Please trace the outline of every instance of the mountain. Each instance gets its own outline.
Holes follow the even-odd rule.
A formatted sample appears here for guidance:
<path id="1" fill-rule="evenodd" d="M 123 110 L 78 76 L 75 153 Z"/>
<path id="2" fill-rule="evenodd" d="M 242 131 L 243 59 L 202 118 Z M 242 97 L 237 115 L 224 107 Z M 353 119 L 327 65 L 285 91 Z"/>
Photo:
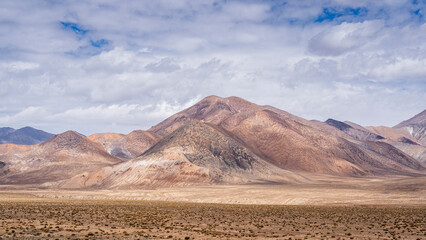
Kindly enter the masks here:
<path id="1" fill-rule="evenodd" d="M 180 112 L 170 117 L 148 130 L 162 136 L 166 136 L 176 129 L 194 120 L 204 121 L 221 127 L 242 143 L 255 154 L 261 158 L 283 169 L 299 172 L 345 176 L 353 176 L 412 173 L 425 170 L 423 166 L 413 159 L 388 144 L 373 144 L 373 146 L 332 135 L 323 130 L 316 124 L 278 109 L 268 106 L 260 106 L 237 97 L 222 98 L 214 96 L 210 96 L 191 107 Z M 389 154 L 383 155 L 385 149 L 390 150 Z"/>
<path id="2" fill-rule="evenodd" d="M 140 188 L 144 189 L 202 184 L 281 183 L 313 182 L 319 177 L 379 177 L 392 175 L 421 176 L 426 174 L 425 165 L 413 158 L 422 159 L 421 144 L 412 136 L 403 129 L 377 129 L 373 131 L 351 122 L 342 122 L 331 119 L 325 122 L 307 120 L 271 106 L 261 106 L 237 97 L 222 98 L 215 96 L 208 96 L 193 106 L 171 116 L 147 131 L 137 130 L 126 135 L 110 133 L 96 134 L 86 137 L 71 131 L 58 135 L 41 144 L 24 147 L 10 144 L 0 147 L 0 184 L 36 183 L 48 187 L 97 189 L 129 189 Z"/>
<path id="3" fill-rule="evenodd" d="M 89 136 L 88 139 L 96 143 L 113 156 L 123 159 L 131 159 L 136 157 L 140 155 L 160 140 L 162 138 L 155 134 L 147 131 L 140 130 L 136 130 L 126 135 L 122 134 L 110 133 L 100 133 L 94 134 Z"/>
<path id="4" fill-rule="evenodd" d="M 402 129 L 398 129 L 382 126 L 376 127 L 367 127 L 365 128 L 386 138 L 383 141 L 388 143 L 392 145 L 417 160 L 421 162 L 426 163 L 426 147 L 417 142 L 417 139 L 410 135 L 409 132 Z"/>
<path id="5" fill-rule="evenodd" d="M 392 140 L 395 141 L 410 141 L 414 143 L 418 142 L 417 141 L 416 139 L 412 137 L 409 133 L 401 129 L 397 129 L 389 127 L 383 126 L 369 126 L 364 128 L 367 129 L 367 130 L 374 133 L 384 137 L 386 139 Z"/>
<path id="6" fill-rule="evenodd" d="M 141 156 L 133 160 L 92 172 L 81 174 L 60 184 L 61 188 L 75 188 L 90 187 L 115 189 L 116 188 L 151 188 L 203 184 L 220 184 L 274 181 L 283 182 L 307 182 L 307 179 L 296 174 L 279 168 L 265 161 L 257 156 L 222 129 L 215 125 L 193 120 L 168 135 L 147 151 Z"/>
<path id="7" fill-rule="evenodd" d="M 349 136 L 357 140 L 366 141 L 374 141 L 382 139 L 384 139 L 385 138 L 377 134 L 371 132 L 361 126 L 351 122 L 343 122 L 332 119 L 329 119 L 325 121 L 325 123 L 333 127 L 334 127 L 343 132 Z"/>
<path id="8" fill-rule="evenodd" d="M 400 129 L 408 133 L 414 138 L 418 141 L 417 142 L 424 146 L 426 146 L 426 110 L 425 110 L 411 118 L 400 123 L 393 127 L 395 129 Z"/>
<path id="9" fill-rule="evenodd" d="M 121 162 L 121 160 L 113 157 L 83 136 L 73 131 L 68 131 L 58 135 L 40 144 L 29 146 L 21 146 L 9 144 L 0 148 L 0 160 L 2 166 L 0 173 L 0 184 L 38 184 L 50 181 L 56 181 L 69 178 L 82 172 L 96 169 Z"/>
<path id="10" fill-rule="evenodd" d="M 24 145 L 32 145 L 40 143 L 49 139 L 56 135 L 49 133 L 36 129 L 30 127 L 26 127 L 18 129 L 17 130 L 12 128 L 6 127 L 4 128 L 0 128 L 0 144 L 10 143 Z"/>

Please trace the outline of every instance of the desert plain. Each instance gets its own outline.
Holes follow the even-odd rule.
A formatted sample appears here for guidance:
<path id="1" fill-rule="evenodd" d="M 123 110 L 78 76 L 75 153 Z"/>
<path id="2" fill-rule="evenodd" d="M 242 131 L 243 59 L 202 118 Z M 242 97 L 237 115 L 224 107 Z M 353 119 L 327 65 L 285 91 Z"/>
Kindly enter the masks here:
<path id="1" fill-rule="evenodd" d="M 238 239 L 426 239 L 426 177 L 358 178 L 334 179 L 318 177 L 316 184 L 283 184 L 265 183 L 238 185 L 208 185 L 165 188 L 149 190 L 73 190 L 33 189 L 29 186 L 23 186 L 21 190 L 15 186 L 2 186 L 0 193 L 0 239 Z"/>

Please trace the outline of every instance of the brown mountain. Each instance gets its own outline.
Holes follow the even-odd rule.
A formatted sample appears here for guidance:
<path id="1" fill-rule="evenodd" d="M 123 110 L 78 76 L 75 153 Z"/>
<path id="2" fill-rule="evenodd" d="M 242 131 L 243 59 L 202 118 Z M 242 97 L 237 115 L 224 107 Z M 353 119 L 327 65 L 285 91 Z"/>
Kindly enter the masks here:
<path id="1" fill-rule="evenodd" d="M 121 160 L 113 157 L 90 141 L 85 137 L 73 131 L 68 131 L 54 137 L 43 143 L 29 147 L 24 147 L 10 151 L 3 150 L 0 160 L 3 164 L 2 171 L 0 175 L 0 184 L 38 184 L 50 181 L 56 181 L 69 178 L 79 173 L 96 169 L 113 164 L 121 162 Z"/>
<path id="2" fill-rule="evenodd" d="M 350 141 L 330 134 L 323 130 L 314 123 L 269 106 L 260 106 L 237 97 L 221 98 L 214 96 L 210 96 L 191 107 L 175 114 L 149 130 L 161 136 L 165 136 L 176 129 L 194 120 L 201 120 L 221 127 L 241 142 L 255 154 L 261 158 L 284 169 L 300 172 L 304 172 L 347 176 L 376 174 L 405 173 L 412 173 L 425 170 L 418 162 L 388 144 L 373 144 L 374 147 L 358 142 Z M 389 154 L 383 155 L 385 149 L 391 149 L 390 153 L 395 154 L 395 156 Z"/>
<path id="3" fill-rule="evenodd" d="M 96 143 L 113 156 L 123 159 L 131 159 L 136 157 L 140 155 L 160 140 L 162 138 L 155 134 L 147 131 L 140 130 L 136 130 L 126 135 L 122 134 L 110 133 L 100 133 L 94 134 L 89 136 L 88 139 Z"/>
<path id="4" fill-rule="evenodd" d="M 168 135 L 141 156 L 133 160 L 96 171 L 82 174 L 61 183 L 60 188 L 79 188 L 84 187 L 107 188 L 150 188 L 178 186 L 197 184 L 215 184 L 275 181 L 284 182 L 306 182 L 307 179 L 288 171 L 279 168 L 258 157 L 218 126 L 197 121 L 192 121 Z"/>
<path id="5" fill-rule="evenodd" d="M 364 128 L 370 131 L 384 137 L 386 139 L 392 140 L 395 141 L 403 141 L 403 139 L 407 139 L 415 143 L 418 141 L 414 138 L 407 132 L 401 129 L 397 129 L 389 127 L 383 126 L 369 126 Z"/>
<path id="6" fill-rule="evenodd" d="M 366 141 L 374 141 L 382 139 L 384 139 L 385 138 L 381 136 L 372 132 L 357 124 L 348 121 L 344 122 L 338 121 L 333 119 L 329 119 L 325 121 L 325 123 L 333 127 L 334 127 L 343 132 L 349 136 L 357 140 Z"/>
<path id="7" fill-rule="evenodd" d="M 382 126 L 376 127 L 367 127 L 365 128 L 386 138 L 383 141 L 388 143 L 392 145 L 402 151 L 408 155 L 421 162 L 426 163 L 426 147 L 417 142 L 417 140 L 406 131 L 403 129 L 398 129 Z"/>
<path id="8" fill-rule="evenodd" d="M 170 117 L 147 131 L 138 130 L 127 135 L 117 134 L 95 134 L 86 138 L 74 132 L 67 132 L 29 149 L 17 148 L 11 145 L 0 149 L 0 184 L 25 183 L 47 183 L 43 186 L 58 186 L 64 188 L 151 188 L 200 184 L 218 184 L 260 182 L 285 182 L 290 183 L 311 181 L 316 176 L 345 176 L 424 175 L 426 170 L 422 164 L 400 150 L 411 151 L 414 157 L 414 148 L 398 147 L 381 135 L 351 122 L 335 122 L 331 125 L 316 121 L 307 120 L 270 106 L 260 106 L 237 97 L 222 98 L 211 95 L 190 107 Z M 416 137 L 397 140 L 402 143 L 417 146 Z M 116 157 L 124 159 L 133 159 L 124 162 Z"/>
<path id="9" fill-rule="evenodd" d="M 408 133 L 414 138 L 418 141 L 417 142 L 424 146 L 426 146 L 426 110 L 422 111 L 422 112 L 407 120 L 402 122 L 392 128 L 399 129 L 400 129 Z"/>

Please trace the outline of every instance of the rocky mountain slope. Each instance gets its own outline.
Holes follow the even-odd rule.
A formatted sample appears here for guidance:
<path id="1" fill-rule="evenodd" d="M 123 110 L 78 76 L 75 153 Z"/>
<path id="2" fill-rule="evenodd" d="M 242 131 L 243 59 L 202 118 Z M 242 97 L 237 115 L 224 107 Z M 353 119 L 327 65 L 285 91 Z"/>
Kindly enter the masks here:
<path id="1" fill-rule="evenodd" d="M 424 146 L 426 146 L 426 110 L 422 111 L 422 112 L 407 120 L 402 122 L 392 128 L 399 129 L 400 129 L 408 133 L 414 138 L 418 141 L 417 142 Z"/>
<path id="2" fill-rule="evenodd" d="M 370 131 L 385 137 L 383 141 L 388 143 L 392 145 L 402 151 L 408 155 L 421 162 L 426 163 L 426 147 L 417 142 L 417 139 L 410 135 L 409 132 L 402 129 L 398 129 L 382 126 L 376 127 L 365 127 Z"/>
<path id="3" fill-rule="evenodd" d="M 361 126 L 351 122 L 343 122 L 332 119 L 329 119 L 325 121 L 325 123 L 333 127 L 334 127 L 343 132 L 349 136 L 357 140 L 366 141 L 374 141 L 383 139 L 385 138 L 381 136 L 370 131 L 369 131 Z"/>
<path id="4" fill-rule="evenodd" d="M 0 144 L 4 144 L 8 143 L 24 145 L 31 145 L 40 143 L 49 139 L 56 135 L 49 133 L 36 129 L 30 127 L 26 127 L 18 129 L 8 128 L 10 127 L 3 127 L 5 128 L 0 128 Z"/>
<path id="5" fill-rule="evenodd" d="M 200 183 L 219 184 L 273 181 L 292 183 L 309 181 L 297 174 L 279 168 L 261 159 L 217 126 L 198 121 L 190 121 L 189 123 L 177 129 L 172 133 L 168 135 L 141 156 L 130 161 L 95 171 L 81 174 L 60 184 L 60 188 L 107 188 L 111 189 L 120 188 L 152 188 L 191 185 Z"/>
<path id="6" fill-rule="evenodd" d="M 88 139 L 96 143 L 113 156 L 123 159 L 131 159 L 139 156 L 156 143 L 162 138 L 156 135 L 156 134 L 141 130 L 136 130 L 126 135 L 122 134 L 110 133 L 100 133 L 94 134 L 89 136 Z"/>
<path id="7" fill-rule="evenodd" d="M 46 187 L 99 189 L 121 189 L 170 187 L 198 184 L 230 184 L 271 182 L 290 183 L 309 182 L 317 176 L 340 177 L 367 177 L 395 175 L 416 176 L 425 175 L 424 150 L 417 137 L 402 129 L 366 128 L 351 122 L 342 122 L 331 119 L 325 122 L 307 120 L 271 106 L 260 106 L 237 97 L 222 98 L 210 95 L 193 106 L 173 115 L 147 131 L 137 130 L 126 135 L 113 133 L 93 134 L 87 138 L 71 131 L 59 135 L 41 144 L 26 147 L 9 144 L 0 147 L 0 184 L 41 183 Z M 409 126 L 419 125 L 418 116 L 415 120 L 409 122 Z"/>
<path id="8" fill-rule="evenodd" d="M 82 172 L 96 169 L 113 164 L 121 162 L 121 160 L 113 157 L 90 141 L 85 137 L 73 131 L 68 131 L 52 138 L 47 141 L 37 145 L 29 146 L 21 146 L 9 144 L 0 148 L 0 160 L 2 164 L 0 175 L 0 184 L 37 184 L 52 181 L 56 181 L 69 178 Z"/>
<path id="9" fill-rule="evenodd" d="M 329 134 L 313 123 L 278 109 L 267 106 L 259 106 L 237 97 L 221 98 L 214 96 L 210 96 L 191 107 L 175 114 L 149 130 L 159 135 L 164 136 L 183 125 L 195 119 L 211 123 L 221 127 L 230 133 L 259 157 L 281 168 L 298 172 L 303 172 L 319 174 L 329 174 L 343 176 L 357 176 L 377 174 L 412 172 L 422 171 L 424 168 L 415 160 L 389 145 L 377 144 L 373 148 L 368 145 Z M 383 156 L 380 152 L 385 149 L 391 149 L 394 155 Z"/>

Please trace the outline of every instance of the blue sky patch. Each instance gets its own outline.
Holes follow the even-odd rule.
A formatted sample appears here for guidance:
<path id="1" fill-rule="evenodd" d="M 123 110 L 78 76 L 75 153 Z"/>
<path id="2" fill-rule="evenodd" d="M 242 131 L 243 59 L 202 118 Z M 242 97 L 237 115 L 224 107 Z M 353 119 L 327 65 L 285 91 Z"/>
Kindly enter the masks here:
<path id="1" fill-rule="evenodd" d="M 106 39 L 100 39 L 98 40 L 90 40 L 91 46 L 98 48 L 102 48 L 110 44 L 111 41 L 110 41 Z"/>
<path id="2" fill-rule="evenodd" d="M 69 22 L 61 22 L 61 24 L 65 29 L 73 31 L 74 33 L 78 35 L 83 36 L 88 32 L 88 30 L 75 23 Z"/>
<path id="3" fill-rule="evenodd" d="M 322 14 L 314 21 L 317 22 L 332 21 L 339 18 L 347 16 L 351 16 L 359 18 L 358 19 L 363 17 L 367 15 L 368 11 L 366 7 L 362 7 L 358 8 L 341 8 L 343 9 L 335 8 L 324 8 Z"/>
<path id="4" fill-rule="evenodd" d="M 108 51 L 112 49 L 111 45 L 112 41 L 105 39 L 99 39 L 97 40 L 91 40 L 86 44 L 77 48 L 76 50 L 65 52 L 65 54 L 75 57 L 89 57 L 97 55 L 103 52 L 104 51 Z"/>

